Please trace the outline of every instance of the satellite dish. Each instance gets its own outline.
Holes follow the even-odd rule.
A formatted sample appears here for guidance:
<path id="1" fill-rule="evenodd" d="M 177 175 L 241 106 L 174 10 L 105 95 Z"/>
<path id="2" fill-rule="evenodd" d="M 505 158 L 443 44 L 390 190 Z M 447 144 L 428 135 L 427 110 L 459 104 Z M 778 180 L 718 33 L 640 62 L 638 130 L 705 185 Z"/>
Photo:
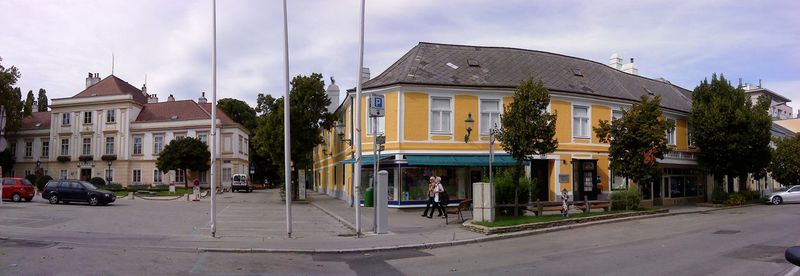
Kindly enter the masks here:
<path id="1" fill-rule="evenodd" d="M 6 149 L 8 144 L 6 139 L 4 138 L 6 137 L 0 137 L 0 151 L 4 151 Z"/>

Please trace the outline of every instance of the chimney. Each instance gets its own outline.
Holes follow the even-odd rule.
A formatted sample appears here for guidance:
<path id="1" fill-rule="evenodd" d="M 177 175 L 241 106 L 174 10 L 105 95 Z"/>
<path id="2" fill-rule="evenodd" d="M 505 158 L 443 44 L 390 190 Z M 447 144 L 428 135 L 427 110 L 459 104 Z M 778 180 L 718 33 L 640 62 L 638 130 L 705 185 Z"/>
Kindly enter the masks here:
<path id="1" fill-rule="evenodd" d="M 361 82 L 362 84 L 370 79 L 370 69 L 365 67 L 361 69 Z"/>
<path id="2" fill-rule="evenodd" d="M 147 103 L 158 103 L 159 100 L 158 99 L 157 94 L 148 94 L 148 98 Z"/>
<path id="3" fill-rule="evenodd" d="M 202 97 L 198 98 L 198 104 L 203 104 L 207 103 L 207 100 L 205 96 L 205 92 L 201 92 L 201 96 Z"/>
<path id="4" fill-rule="evenodd" d="M 622 59 L 617 53 L 613 53 L 615 54 L 612 54 L 609 60 L 609 66 L 618 70 L 621 70 L 622 66 Z"/>
<path id="5" fill-rule="evenodd" d="M 335 84 L 335 80 L 334 77 L 331 77 L 331 83 L 326 90 L 326 93 L 329 98 L 331 102 L 329 106 L 328 107 L 328 111 L 331 113 L 335 112 L 339 105 L 339 95 L 340 91 L 339 86 Z"/>
<path id="6" fill-rule="evenodd" d="M 167 100 L 167 102 L 174 102 L 175 100 L 173 95 L 171 94 L 170 94 Z"/>
<path id="7" fill-rule="evenodd" d="M 630 59 L 631 63 L 623 65 L 621 70 L 624 72 L 635 75 L 638 75 L 638 70 L 634 62 L 634 58 L 632 58 Z"/>
<path id="8" fill-rule="evenodd" d="M 86 79 L 86 88 L 87 88 L 99 82 L 100 80 L 99 73 L 90 73 L 92 72 L 88 73 L 88 77 Z"/>
<path id="9" fill-rule="evenodd" d="M 148 92 L 147 94 L 147 89 L 146 84 L 144 84 L 141 89 L 142 93 L 147 96 L 149 96 Z"/>
<path id="10" fill-rule="evenodd" d="M 34 113 L 39 112 L 38 103 L 37 99 L 36 101 L 35 99 L 32 104 L 32 112 Z"/>

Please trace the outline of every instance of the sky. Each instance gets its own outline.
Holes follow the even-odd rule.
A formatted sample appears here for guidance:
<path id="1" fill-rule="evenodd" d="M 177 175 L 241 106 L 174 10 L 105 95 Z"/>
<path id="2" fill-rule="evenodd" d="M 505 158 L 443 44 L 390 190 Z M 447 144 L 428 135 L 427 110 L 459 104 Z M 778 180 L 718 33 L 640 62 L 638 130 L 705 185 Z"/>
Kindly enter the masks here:
<path id="1" fill-rule="evenodd" d="M 641 76 L 667 79 L 674 84 L 690 90 L 714 73 L 722 73 L 736 85 L 740 77 L 745 82 L 757 84 L 792 99 L 791 107 L 800 106 L 800 1 L 561 1 L 397 0 L 375 1 L 366 2 L 366 20 L 364 64 L 375 77 L 420 42 L 510 47 L 545 51 L 583 58 L 607 64 L 611 53 L 619 53 L 625 62 L 634 57 Z M 0 4 L 0 53 L 3 66 L 18 66 L 22 76 L 17 85 L 24 91 L 45 88 L 50 99 L 70 97 L 85 89 L 85 78 L 90 71 L 105 77 L 111 74 L 113 57 L 113 74 L 137 87 L 147 82 L 148 93 L 157 93 L 162 101 L 172 94 L 178 99 L 197 99 L 201 92 L 210 92 L 212 84 L 212 0 L 104 0 L 90 1 L 2 0 Z M 284 76 L 282 0 L 217 0 L 217 21 L 218 98 L 238 98 L 254 106 L 258 92 L 280 96 L 285 92 Z M 355 86 L 358 57 L 359 0 L 290 0 L 288 6 L 290 76 L 322 73 L 328 86 L 331 75 L 343 90 Z"/>

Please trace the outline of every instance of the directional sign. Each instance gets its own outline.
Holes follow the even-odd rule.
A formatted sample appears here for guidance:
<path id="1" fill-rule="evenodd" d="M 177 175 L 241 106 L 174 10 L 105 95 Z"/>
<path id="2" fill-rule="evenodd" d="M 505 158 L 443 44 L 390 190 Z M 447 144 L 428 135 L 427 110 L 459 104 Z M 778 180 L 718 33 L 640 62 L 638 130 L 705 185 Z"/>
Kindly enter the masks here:
<path id="1" fill-rule="evenodd" d="M 368 100 L 369 104 L 369 116 L 372 117 L 384 117 L 385 113 L 385 97 L 382 95 L 371 95 Z"/>
<path id="2" fill-rule="evenodd" d="M 250 164 L 250 173 L 253 174 L 255 173 L 255 164 Z"/>
<path id="3" fill-rule="evenodd" d="M 381 135 L 379 136 L 377 136 L 375 141 L 376 143 L 376 144 L 380 145 L 385 144 L 385 136 Z"/>

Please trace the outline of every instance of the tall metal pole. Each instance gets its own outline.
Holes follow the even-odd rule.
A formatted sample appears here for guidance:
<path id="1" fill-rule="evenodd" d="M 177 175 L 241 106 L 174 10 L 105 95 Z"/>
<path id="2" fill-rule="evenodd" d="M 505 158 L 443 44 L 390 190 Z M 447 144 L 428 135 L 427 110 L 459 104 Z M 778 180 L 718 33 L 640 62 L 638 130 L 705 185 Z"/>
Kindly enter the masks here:
<path id="1" fill-rule="evenodd" d="M 212 88 L 211 111 L 211 159 L 210 163 L 211 189 L 211 209 L 210 213 L 211 221 L 211 233 L 212 237 L 215 237 L 216 231 L 216 213 L 215 211 L 216 207 L 215 203 L 216 185 L 216 160 L 217 154 L 216 119 L 216 104 L 217 82 L 216 45 L 216 0 L 212 0 L 212 35 L 213 39 L 212 56 Z"/>
<path id="2" fill-rule="evenodd" d="M 291 238 L 292 234 L 291 202 L 293 196 L 291 184 L 291 138 L 290 115 L 290 94 L 289 71 L 288 38 L 287 0 L 283 0 L 284 26 L 284 48 L 285 82 L 284 111 L 284 146 L 285 154 L 284 158 L 285 174 L 285 192 L 286 214 L 286 226 L 288 237 Z"/>
<path id="3" fill-rule="evenodd" d="M 378 117 L 372 117 L 372 121 L 373 147 L 373 155 L 374 159 L 373 168 L 373 179 L 372 183 L 373 191 L 373 232 L 377 233 L 377 221 L 378 217 L 377 210 L 377 195 L 378 197 L 377 188 L 378 174 L 379 166 L 379 162 L 378 149 L 379 145 L 377 142 L 378 133 L 377 129 Z"/>
<path id="4" fill-rule="evenodd" d="M 360 238 L 361 232 L 360 201 L 361 167 L 362 146 L 361 143 L 361 120 L 362 116 L 361 103 L 361 98 L 362 82 L 361 73 L 363 66 L 364 44 L 364 29 L 365 7 L 365 0 L 361 0 L 360 21 L 359 59 L 357 72 L 355 102 L 354 112 L 355 118 L 354 126 L 355 134 L 353 138 L 354 139 L 355 149 L 354 178 L 353 177 L 355 192 L 354 190 L 355 212 L 356 236 Z"/>

